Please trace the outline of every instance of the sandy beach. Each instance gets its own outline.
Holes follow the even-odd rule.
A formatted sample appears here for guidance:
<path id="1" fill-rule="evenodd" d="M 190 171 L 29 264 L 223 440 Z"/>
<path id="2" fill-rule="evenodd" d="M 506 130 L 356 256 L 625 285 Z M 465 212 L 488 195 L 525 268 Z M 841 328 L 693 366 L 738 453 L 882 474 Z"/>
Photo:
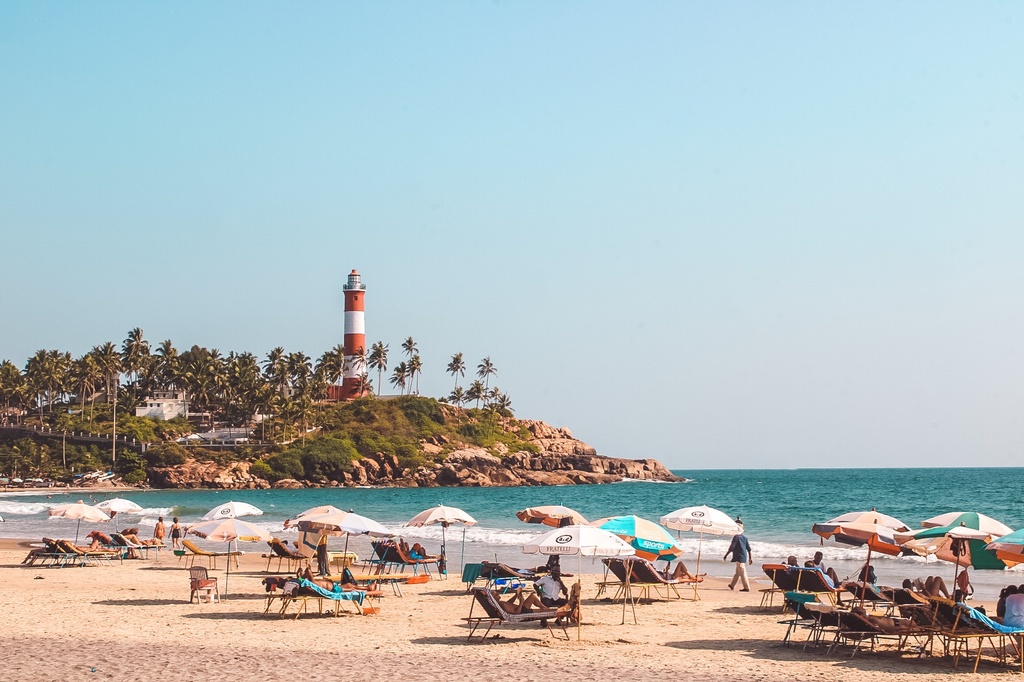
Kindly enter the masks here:
<path id="1" fill-rule="evenodd" d="M 933 660 L 887 652 L 862 652 L 853 658 L 779 646 L 784 632 L 779 611 L 759 608 L 758 583 L 750 593 L 731 592 L 722 579 L 710 579 L 701 591 L 702 601 L 657 602 L 636 607 L 639 624 L 622 624 L 622 604 L 594 600 L 596 576 L 584 576 L 584 641 L 555 641 L 540 626 L 501 626 L 486 644 L 467 644 L 464 622 L 471 600 L 456 577 L 406 587 L 402 599 L 388 594 L 378 615 L 330 617 L 314 613 L 295 620 L 263 615 L 262 562 L 258 552 L 246 554 L 238 573 L 232 571 L 229 598 L 220 604 L 189 604 L 187 571 L 167 552 L 159 561 L 139 560 L 81 568 L 20 567 L 28 544 L 9 540 L 0 543 L 0 562 L 9 585 L 0 598 L 4 624 L 1 636 L 8 680 L 131 680 L 143 677 L 165 680 L 218 679 L 283 679 L 301 670 L 303 679 L 386 679 L 399 670 L 416 670 L 432 679 L 549 680 L 566 676 L 608 680 L 638 673 L 654 678 L 778 680 L 859 680 L 911 676 L 915 679 L 943 679 L 965 674 L 940 657 Z M 991 660 L 981 662 L 983 674 L 1006 674 L 1006 668 Z"/>

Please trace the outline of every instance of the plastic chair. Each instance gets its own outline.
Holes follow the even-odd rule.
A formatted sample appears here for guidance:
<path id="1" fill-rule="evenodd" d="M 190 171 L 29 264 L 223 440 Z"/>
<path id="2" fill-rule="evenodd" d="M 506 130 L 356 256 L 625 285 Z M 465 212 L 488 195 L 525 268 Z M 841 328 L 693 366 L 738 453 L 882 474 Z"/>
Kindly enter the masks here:
<path id="1" fill-rule="evenodd" d="M 212 604 L 215 600 L 220 603 L 219 591 L 217 578 L 210 578 L 206 567 L 196 566 L 189 567 L 190 581 L 190 604 L 195 600 L 201 603 L 205 594 L 207 601 Z"/>

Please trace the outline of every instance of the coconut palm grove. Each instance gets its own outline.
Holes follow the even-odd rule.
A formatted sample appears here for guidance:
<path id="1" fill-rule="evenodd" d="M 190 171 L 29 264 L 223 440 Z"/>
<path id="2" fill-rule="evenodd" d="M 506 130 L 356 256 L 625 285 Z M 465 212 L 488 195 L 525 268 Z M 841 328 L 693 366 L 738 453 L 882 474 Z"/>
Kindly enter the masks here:
<path id="1" fill-rule="evenodd" d="M 419 396 L 419 379 L 426 366 L 412 337 L 405 338 L 396 354 L 383 342 L 374 342 L 362 358 L 368 371 L 360 377 L 360 398 L 345 402 L 330 401 L 328 387 L 339 384 L 345 370 L 345 351 L 340 344 L 314 360 L 303 352 L 274 348 L 262 359 L 249 352 L 229 352 L 197 346 L 181 351 L 168 339 L 153 347 L 138 328 L 130 330 L 121 345 L 105 341 L 76 359 L 70 352 L 40 349 L 20 367 L 10 360 L 0 361 L 0 472 L 9 477 L 36 477 L 68 481 L 81 472 L 111 470 L 127 483 L 145 482 L 147 467 L 173 466 L 189 459 L 249 460 L 252 473 L 272 481 L 288 478 L 324 483 L 338 480 L 359 458 L 379 454 L 394 455 L 406 468 L 442 457 L 459 443 L 508 451 L 498 443 L 530 450 L 515 425 L 510 397 L 491 383 L 498 369 L 488 356 L 471 368 L 461 353 L 453 354 L 444 369 L 454 380 L 449 395 L 436 398 Z M 185 396 L 187 412 L 169 420 L 135 415 L 150 395 L 176 390 Z M 426 455 L 421 444 L 427 439 L 450 446 Z M 230 442 L 209 436 L 226 431 L 232 434 Z"/>

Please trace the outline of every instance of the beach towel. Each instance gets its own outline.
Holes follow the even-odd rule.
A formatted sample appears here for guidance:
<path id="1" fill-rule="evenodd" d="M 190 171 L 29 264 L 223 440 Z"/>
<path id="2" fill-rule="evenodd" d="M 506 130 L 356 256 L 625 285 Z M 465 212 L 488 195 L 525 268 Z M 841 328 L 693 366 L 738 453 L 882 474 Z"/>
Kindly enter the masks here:
<path id="1" fill-rule="evenodd" d="M 338 584 L 333 590 L 328 590 L 316 584 L 305 579 L 300 579 L 298 583 L 301 588 L 308 589 L 320 596 L 329 599 L 339 601 L 343 600 L 355 602 L 362 605 L 367 592 L 357 590 L 349 591 L 343 591 Z"/>
<path id="2" fill-rule="evenodd" d="M 973 619 L 983 623 L 994 630 L 1002 634 L 1024 634 L 1024 628 L 1010 626 L 1004 625 L 991 619 L 985 614 L 971 607 L 961 604 L 968 612 L 969 616 Z"/>

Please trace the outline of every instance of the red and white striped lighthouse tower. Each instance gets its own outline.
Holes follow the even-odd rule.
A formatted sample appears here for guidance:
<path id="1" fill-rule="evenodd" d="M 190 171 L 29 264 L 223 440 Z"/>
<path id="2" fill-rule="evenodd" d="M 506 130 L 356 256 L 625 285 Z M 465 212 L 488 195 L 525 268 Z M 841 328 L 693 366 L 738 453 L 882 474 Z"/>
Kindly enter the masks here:
<path id="1" fill-rule="evenodd" d="M 357 271 L 353 269 L 349 275 L 346 283 L 343 288 L 345 297 L 344 332 L 345 367 L 341 391 L 341 399 L 349 400 L 362 396 L 361 377 L 367 373 L 365 358 L 366 349 L 365 334 L 364 309 L 365 287 Z"/>

